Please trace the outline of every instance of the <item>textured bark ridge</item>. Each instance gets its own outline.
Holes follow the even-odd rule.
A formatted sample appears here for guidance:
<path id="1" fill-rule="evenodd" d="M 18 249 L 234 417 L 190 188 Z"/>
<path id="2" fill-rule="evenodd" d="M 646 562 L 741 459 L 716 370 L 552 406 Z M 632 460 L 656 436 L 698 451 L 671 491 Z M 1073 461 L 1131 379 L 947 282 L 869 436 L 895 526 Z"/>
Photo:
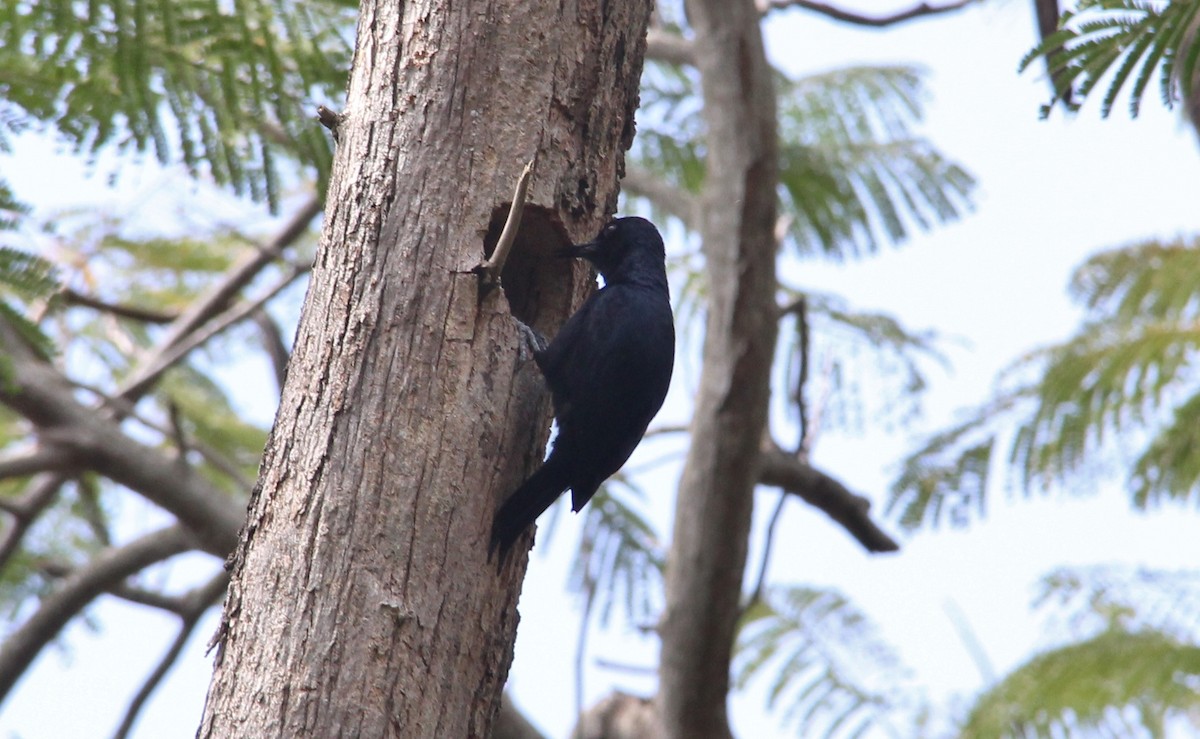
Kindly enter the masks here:
<path id="1" fill-rule="evenodd" d="M 428 1 L 364 3 L 322 237 L 280 407 L 239 549 L 231 560 L 233 575 L 218 645 L 217 664 L 199 737 L 486 737 L 510 663 L 522 561 L 499 577 L 486 560 L 489 526 L 495 506 L 540 460 L 548 432 L 548 400 L 533 362 L 522 352 L 512 313 L 550 334 L 591 286 L 585 270 L 540 257 L 556 245 L 590 236 L 615 208 L 618 178 L 632 135 L 649 0 L 458 3 Z M 472 268 L 496 240 L 514 181 L 526 161 L 537 159 L 521 233 L 499 290 L 481 292 Z"/>

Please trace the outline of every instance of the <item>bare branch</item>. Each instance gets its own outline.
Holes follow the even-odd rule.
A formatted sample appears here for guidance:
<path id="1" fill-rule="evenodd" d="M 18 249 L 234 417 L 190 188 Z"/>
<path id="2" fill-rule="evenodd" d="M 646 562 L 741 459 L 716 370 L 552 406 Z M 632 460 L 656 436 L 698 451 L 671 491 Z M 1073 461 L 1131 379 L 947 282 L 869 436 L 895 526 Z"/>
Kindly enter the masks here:
<path id="1" fill-rule="evenodd" d="M 130 734 L 141 710 L 149 698 L 178 658 L 191 635 L 206 610 L 217 603 L 228 585 L 229 577 L 227 573 L 222 571 L 203 586 L 186 596 L 188 607 L 181 615 L 180 631 L 160 661 L 131 701 L 120 725 L 114 733 L 114 739 L 124 739 Z"/>
<path id="2" fill-rule="evenodd" d="M 162 355 L 217 315 L 225 310 L 238 293 L 256 277 L 263 269 L 281 256 L 284 249 L 291 245 L 305 232 L 313 218 L 321 212 L 321 200 L 314 194 L 299 208 L 292 218 L 267 244 L 244 258 L 233 267 L 222 282 L 214 286 L 174 321 L 154 351 L 145 356 L 117 394 L 130 399 L 138 397 L 154 382 L 161 370 L 150 372 L 152 368 L 159 366 Z"/>
<path id="3" fill-rule="evenodd" d="M 77 460 L 64 448 L 54 445 L 40 445 L 29 451 L 14 451 L 0 455 L 0 480 L 18 477 L 23 477 L 44 472 L 68 472 L 77 465 Z"/>
<path id="4" fill-rule="evenodd" d="M 678 218 L 690 230 L 694 230 L 699 222 L 699 201 L 695 196 L 668 183 L 649 171 L 631 163 L 627 164 L 625 177 L 622 181 L 622 187 L 627 193 L 648 199 L 657 207 L 661 208 L 673 217 Z"/>
<path id="5" fill-rule="evenodd" d="M 277 390 L 281 392 L 286 376 L 289 359 L 289 353 L 281 332 L 278 326 L 265 309 L 260 309 L 251 315 L 251 319 L 258 328 L 266 352 L 271 361 L 277 385 Z"/>
<path id="6" fill-rule="evenodd" d="M 95 297 L 82 294 L 70 288 L 66 288 L 58 293 L 58 298 L 68 305 L 86 307 L 121 317 L 154 324 L 170 323 L 179 317 L 175 314 L 108 302 Z"/>
<path id="7" fill-rule="evenodd" d="M 796 7 L 815 12 L 833 19 L 852 24 L 873 27 L 884 27 L 897 24 L 917 18 L 936 15 L 961 10 L 979 0 L 960 0 L 943 5 L 935 6 L 922 2 L 908 9 L 885 16 L 869 16 L 847 10 L 825 3 L 812 0 L 758 0 L 759 10 L 764 15 L 772 11 Z"/>
<path id="8" fill-rule="evenodd" d="M 112 595 L 128 602 L 164 611 L 182 617 L 187 610 L 185 602 L 180 596 L 174 596 L 121 583 L 107 591 Z"/>
<path id="9" fill-rule="evenodd" d="M 127 577 L 151 565 L 197 547 L 197 542 L 182 526 L 173 525 L 142 537 L 123 546 L 108 549 L 98 554 L 85 566 L 74 572 L 52 593 L 42 600 L 35 612 L 0 644 L 0 702 L 4 699 L 44 646 L 54 639 L 69 621 L 97 597 Z"/>
<path id="10" fill-rule="evenodd" d="M 694 47 L 692 41 L 675 32 L 652 28 L 648 32 L 646 58 L 671 64 L 682 66 L 694 65 Z"/>
<path id="11" fill-rule="evenodd" d="M 787 499 L 786 493 L 780 495 L 768 525 L 763 550 L 760 561 L 760 566 L 756 584 L 750 597 L 743 608 L 743 612 L 748 609 L 760 600 L 765 587 L 765 581 L 776 530 L 782 514 L 783 509 Z"/>
<path id="12" fill-rule="evenodd" d="M 14 504 L 7 507 L 7 511 L 15 517 L 0 543 L 0 570 L 7 566 L 9 560 L 19 548 L 24 536 L 37 517 L 54 499 L 69 477 L 64 474 L 44 474 L 34 478 L 28 486 L 24 495 Z"/>
<path id="13" fill-rule="evenodd" d="M 763 445 L 759 483 L 782 488 L 824 512 L 844 528 L 871 553 L 898 551 L 899 545 L 873 522 L 869 515 L 870 501 L 864 497 L 854 494 L 838 481 L 826 474 L 788 454 L 773 444 Z"/>
<path id="14" fill-rule="evenodd" d="M 206 551 L 224 558 L 236 546 L 238 531 L 244 518 L 243 504 L 223 494 L 201 475 L 180 473 L 187 468 L 164 456 L 162 452 L 135 441 L 123 432 L 117 423 L 80 404 L 74 396 L 72 386 L 54 368 L 39 360 L 29 349 L 22 349 L 14 329 L 0 320 L 0 344 L 11 347 L 8 353 L 10 375 L 7 382 L 0 384 L 0 401 L 38 426 L 44 436 L 68 447 L 90 468 L 136 491 L 174 515 L 200 539 Z"/>
<path id="15" fill-rule="evenodd" d="M 209 323 L 202 328 L 198 327 L 169 346 L 161 345 L 151 359 L 141 362 L 130 377 L 117 391 L 116 397 L 125 398 L 137 397 L 152 385 L 162 373 L 181 360 L 189 353 L 225 330 L 261 309 L 263 305 L 288 286 L 296 279 L 307 272 L 308 267 L 298 267 L 293 268 L 270 289 L 256 300 L 244 303 L 225 312 L 220 319 Z"/>

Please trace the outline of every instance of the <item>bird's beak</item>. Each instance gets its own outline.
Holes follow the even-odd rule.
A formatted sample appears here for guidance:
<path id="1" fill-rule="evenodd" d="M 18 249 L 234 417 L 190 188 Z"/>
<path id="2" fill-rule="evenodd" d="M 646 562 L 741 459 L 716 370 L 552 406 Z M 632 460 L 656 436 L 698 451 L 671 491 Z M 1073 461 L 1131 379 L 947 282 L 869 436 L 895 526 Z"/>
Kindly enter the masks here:
<path id="1" fill-rule="evenodd" d="M 558 256 L 566 258 L 582 258 L 592 260 L 599 250 L 599 242 L 593 241 L 585 243 L 561 248 L 556 252 Z"/>

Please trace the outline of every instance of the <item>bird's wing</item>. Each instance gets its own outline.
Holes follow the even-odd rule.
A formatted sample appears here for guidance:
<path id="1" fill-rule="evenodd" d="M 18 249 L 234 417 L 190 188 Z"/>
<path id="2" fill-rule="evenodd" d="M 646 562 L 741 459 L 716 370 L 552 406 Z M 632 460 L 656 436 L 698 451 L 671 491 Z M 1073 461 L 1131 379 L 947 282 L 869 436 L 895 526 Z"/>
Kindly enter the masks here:
<path id="1" fill-rule="evenodd" d="M 670 376 L 674 339 L 669 302 L 638 288 L 614 286 L 598 292 L 569 321 L 547 351 L 547 362 L 543 367 L 555 395 L 556 413 L 562 430 L 575 425 L 592 426 L 601 421 L 618 426 L 623 430 L 640 419 L 646 424 L 658 409 Z M 588 436 L 603 435 L 600 429 L 592 429 Z"/>

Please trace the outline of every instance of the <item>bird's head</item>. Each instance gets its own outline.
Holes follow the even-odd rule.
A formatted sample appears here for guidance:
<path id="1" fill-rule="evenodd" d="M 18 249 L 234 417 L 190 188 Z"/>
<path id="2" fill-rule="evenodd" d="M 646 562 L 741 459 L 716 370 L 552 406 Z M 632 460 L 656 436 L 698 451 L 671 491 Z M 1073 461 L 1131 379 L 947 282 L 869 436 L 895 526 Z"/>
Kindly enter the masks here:
<path id="1" fill-rule="evenodd" d="M 638 216 L 612 219 L 593 241 L 564 248 L 559 252 L 562 256 L 585 259 L 592 263 L 604 277 L 606 284 L 617 282 L 665 281 L 665 250 L 662 238 L 657 229 L 650 221 Z"/>

